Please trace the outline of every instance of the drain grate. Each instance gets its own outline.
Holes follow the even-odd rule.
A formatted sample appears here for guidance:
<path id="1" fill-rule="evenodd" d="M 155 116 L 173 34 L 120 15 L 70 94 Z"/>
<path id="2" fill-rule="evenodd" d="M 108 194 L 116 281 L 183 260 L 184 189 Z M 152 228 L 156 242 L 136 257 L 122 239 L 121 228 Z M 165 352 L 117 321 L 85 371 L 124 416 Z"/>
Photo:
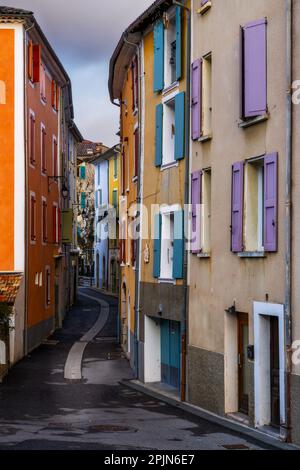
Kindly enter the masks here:
<path id="1" fill-rule="evenodd" d="M 137 432 L 137 430 L 126 426 L 112 425 L 94 425 L 89 427 L 89 432 L 94 433 L 107 433 L 126 432 L 130 431 L 133 432 Z"/>
<path id="2" fill-rule="evenodd" d="M 226 449 L 227 450 L 247 450 L 251 449 L 247 446 L 243 444 L 232 444 L 230 445 L 223 445 L 222 447 Z"/>

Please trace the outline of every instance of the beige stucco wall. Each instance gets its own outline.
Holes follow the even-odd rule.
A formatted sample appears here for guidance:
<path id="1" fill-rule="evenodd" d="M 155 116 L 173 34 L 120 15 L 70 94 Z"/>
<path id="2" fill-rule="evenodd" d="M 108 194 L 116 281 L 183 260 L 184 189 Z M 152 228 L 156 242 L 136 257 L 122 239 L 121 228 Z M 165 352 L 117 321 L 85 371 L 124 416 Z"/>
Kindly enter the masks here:
<path id="1" fill-rule="evenodd" d="M 268 294 L 269 302 L 284 303 L 284 238 L 285 142 L 285 56 L 282 46 L 285 40 L 284 1 L 262 0 L 254 0 L 247 2 L 236 0 L 225 0 L 214 0 L 211 8 L 204 16 L 193 14 L 192 61 L 212 51 L 212 140 L 205 143 L 194 142 L 191 146 L 191 171 L 212 167 L 211 248 L 211 259 L 199 259 L 195 256 L 190 256 L 189 284 L 190 288 L 189 329 L 189 345 L 224 354 L 225 309 L 236 302 L 237 311 L 249 313 L 250 344 L 253 344 L 252 310 L 254 300 L 265 301 Z M 230 251 L 231 199 L 231 166 L 235 162 L 276 151 L 279 153 L 279 236 L 278 253 L 266 255 L 265 259 L 241 259 Z M 267 100 L 270 117 L 267 121 L 243 130 L 238 127 L 239 116 L 240 46 L 240 25 L 267 16 L 268 96 Z M 193 6 L 194 12 L 200 2 L 194 1 Z"/>

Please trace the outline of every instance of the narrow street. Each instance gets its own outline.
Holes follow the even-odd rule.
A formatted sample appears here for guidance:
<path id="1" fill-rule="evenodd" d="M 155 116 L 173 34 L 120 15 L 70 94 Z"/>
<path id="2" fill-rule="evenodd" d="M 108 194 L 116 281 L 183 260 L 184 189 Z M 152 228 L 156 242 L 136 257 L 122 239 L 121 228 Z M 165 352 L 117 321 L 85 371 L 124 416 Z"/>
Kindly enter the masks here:
<path id="1" fill-rule="evenodd" d="M 132 373 L 116 341 L 117 323 L 117 300 L 100 294 L 89 288 L 81 288 L 79 295 L 79 301 L 66 318 L 63 328 L 57 332 L 37 350 L 14 367 L 0 388 L 0 450 L 14 449 L 19 450 L 77 450 L 153 450 L 195 450 L 199 449 L 225 450 L 227 446 L 244 446 L 249 449 L 261 449 L 262 445 L 246 439 L 223 428 L 185 413 L 170 406 L 134 391 L 122 384 L 122 380 L 132 378 Z M 64 380 L 64 370 L 69 352 L 75 342 L 88 332 L 98 320 L 100 305 L 95 298 L 109 303 L 109 315 L 104 327 L 87 346 L 84 352 L 82 368 L 83 380 L 74 382 Z"/>

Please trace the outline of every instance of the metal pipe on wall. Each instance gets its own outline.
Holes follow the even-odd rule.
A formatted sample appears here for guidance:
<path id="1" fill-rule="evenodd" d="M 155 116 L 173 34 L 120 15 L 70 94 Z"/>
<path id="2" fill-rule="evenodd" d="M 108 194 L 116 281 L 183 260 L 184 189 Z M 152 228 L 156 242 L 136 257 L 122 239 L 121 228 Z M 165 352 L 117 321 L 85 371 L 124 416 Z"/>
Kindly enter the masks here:
<path id="1" fill-rule="evenodd" d="M 291 267 L 292 253 L 292 7 L 293 5 L 292 0 L 286 0 L 285 8 L 286 10 L 286 99 L 286 164 L 285 187 L 285 315 L 286 337 L 286 371 L 285 375 L 286 387 L 286 422 L 283 428 L 284 436 L 285 441 L 291 442 L 291 384 L 292 360 L 292 304 Z"/>

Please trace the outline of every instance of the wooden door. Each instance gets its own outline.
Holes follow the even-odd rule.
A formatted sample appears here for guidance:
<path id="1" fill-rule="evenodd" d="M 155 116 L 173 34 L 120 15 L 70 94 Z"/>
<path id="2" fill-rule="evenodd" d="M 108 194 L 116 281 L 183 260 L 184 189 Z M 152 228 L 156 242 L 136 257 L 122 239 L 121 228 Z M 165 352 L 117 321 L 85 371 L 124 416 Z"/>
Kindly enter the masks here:
<path id="1" fill-rule="evenodd" d="M 248 414 L 249 410 L 249 368 L 247 350 L 249 343 L 249 337 L 248 314 L 239 314 L 238 321 L 238 378 L 239 400 L 239 412 L 246 414 Z"/>
<path id="2" fill-rule="evenodd" d="M 270 378 L 271 400 L 271 425 L 275 427 L 280 427 L 280 373 L 279 350 L 279 323 L 277 317 L 270 317 Z"/>

